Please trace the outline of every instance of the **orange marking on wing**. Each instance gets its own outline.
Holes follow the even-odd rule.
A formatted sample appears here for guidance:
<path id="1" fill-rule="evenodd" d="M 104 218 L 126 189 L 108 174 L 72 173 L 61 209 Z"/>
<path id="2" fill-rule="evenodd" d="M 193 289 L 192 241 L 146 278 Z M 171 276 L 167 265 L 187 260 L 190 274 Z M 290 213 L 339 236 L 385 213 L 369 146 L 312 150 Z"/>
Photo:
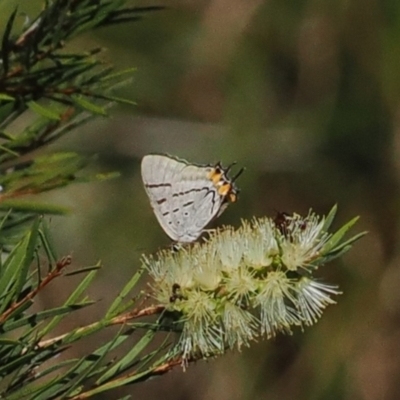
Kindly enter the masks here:
<path id="1" fill-rule="evenodd" d="M 209 171 L 208 177 L 213 183 L 214 185 L 218 185 L 222 177 L 223 173 L 221 170 L 213 168 L 210 172 Z"/>
<path id="2" fill-rule="evenodd" d="M 224 183 L 218 188 L 218 192 L 221 196 L 225 196 L 228 195 L 232 188 L 232 185 L 229 183 Z"/>

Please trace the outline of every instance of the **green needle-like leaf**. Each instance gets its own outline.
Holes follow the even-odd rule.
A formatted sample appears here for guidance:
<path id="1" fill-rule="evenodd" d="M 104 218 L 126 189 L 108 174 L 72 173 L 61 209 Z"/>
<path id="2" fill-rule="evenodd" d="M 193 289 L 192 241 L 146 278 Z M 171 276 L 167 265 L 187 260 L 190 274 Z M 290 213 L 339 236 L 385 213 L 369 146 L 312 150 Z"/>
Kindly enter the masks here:
<path id="1" fill-rule="evenodd" d="M 25 251 L 25 256 L 22 261 L 21 268 L 19 268 L 19 274 L 18 279 L 16 283 L 15 290 L 16 293 L 21 293 L 23 288 L 26 284 L 29 268 L 32 262 L 37 243 L 38 233 L 40 221 L 37 217 L 30 231 Z"/>
<path id="2" fill-rule="evenodd" d="M 126 338 L 120 335 L 120 332 L 118 332 L 114 339 L 91 354 L 80 361 L 78 369 L 77 367 L 74 372 L 76 373 L 78 377 L 73 384 L 65 394 L 67 396 L 75 391 L 84 380 L 92 376 L 96 372 L 97 368 L 103 361 L 110 351 L 121 344 Z"/>
<path id="3" fill-rule="evenodd" d="M 137 360 L 136 359 L 141 352 L 148 346 L 153 339 L 155 335 L 155 331 L 147 331 L 145 334 L 132 348 L 124 357 L 104 374 L 95 382 L 100 385 L 108 380 L 115 378 L 116 376 L 132 366 Z"/>
<path id="4" fill-rule="evenodd" d="M 5 101 L 14 101 L 17 100 L 13 97 L 9 95 L 4 93 L 0 93 L 0 100 Z"/>
<path id="5" fill-rule="evenodd" d="M 29 101 L 31 102 L 27 103 L 28 107 L 33 111 L 39 115 L 42 116 L 51 120 L 56 120 L 56 121 L 60 120 L 60 115 L 56 113 L 49 108 L 44 107 L 37 103 L 33 101 Z"/>
<path id="6" fill-rule="evenodd" d="M 92 271 L 85 277 L 72 293 L 64 304 L 64 308 L 70 306 L 76 303 L 86 290 L 92 281 L 95 277 L 97 271 Z M 55 328 L 60 322 L 64 316 L 64 313 L 53 318 L 51 322 L 39 333 L 39 337 L 43 337 Z"/>
<path id="7" fill-rule="evenodd" d="M 337 211 L 337 205 L 335 204 L 332 208 L 328 214 L 325 218 L 323 229 L 323 231 L 327 232 L 329 229 L 336 215 Z"/>
<path id="8" fill-rule="evenodd" d="M 36 326 L 41 322 L 53 317 L 60 316 L 64 316 L 69 314 L 73 311 L 75 311 L 91 305 L 95 303 L 94 301 L 84 301 L 86 302 L 72 304 L 70 305 L 65 305 L 61 307 L 54 308 L 33 314 L 14 321 L 9 323 L 5 323 L 2 328 L 3 332 L 8 332 L 13 330 L 24 326 L 28 327 L 32 327 Z"/>
<path id="9" fill-rule="evenodd" d="M 349 230 L 355 224 L 359 218 L 360 217 L 355 217 L 336 232 L 335 232 L 322 249 L 321 252 L 323 255 L 328 253 L 340 242 L 343 237 Z"/>
<path id="10" fill-rule="evenodd" d="M 123 311 L 119 309 L 121 304 L 129 293 L 130 293 L 137 283 L 143 274 L 145 270 L 144 267 L 143 267 L 138 270 L 128 282 L 125 286 L 116 297 L 115 299 L 108 310 L 106 316 L 106 318 L 110 318 L 121 311 Z"/>
<path id="11" fill-rule="evenodd" d="M 16 300 L 21 288 L 20 285 L 21 280 L 20 276 L 26 277 L 26 264 L 31 261 L 32 253 L 27 256 L 28 247 L 32 251 L 30 246 L 31 244 L 31 232 L 28 232 L 20 242 L 14 248 L 11 254 L 9 255 L 4 263 L 0 272 L 0 295 L 4 296 L 0 304 L 0 316 L 9 305 L 9 303 Z"/>
<path id="12" fill-rule="evenodd" d="M 75 96 L 72 98 L 75 103 L 83 109 L 88 111 L 94 114 L 103 115 L 101 116 L 106 116 L 107 114 L 104 108 L 100 107 L 85 99 L 81 96 Z"/>

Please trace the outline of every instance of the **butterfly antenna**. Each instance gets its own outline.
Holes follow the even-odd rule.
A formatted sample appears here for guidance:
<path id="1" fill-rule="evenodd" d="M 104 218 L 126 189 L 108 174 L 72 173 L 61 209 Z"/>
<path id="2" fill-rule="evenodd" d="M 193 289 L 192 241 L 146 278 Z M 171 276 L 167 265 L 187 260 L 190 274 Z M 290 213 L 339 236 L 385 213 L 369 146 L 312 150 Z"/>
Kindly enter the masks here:
<path id="1" fill-rule="evenodd" d="M 232 167 L 238 163 L 236 161 L 232 163 L 225 169 L 224 173 L 225 171 L 225 174 L 228 174 Z"/>
<path id="2" fill-rule="evenodd" d="M 245 170 L 244 166 L 243 168 L 241 168 L 235 176 L 231 179 L 233 183 L 234 182 L 235 182 L 238 177 L 245 171 Z"/>

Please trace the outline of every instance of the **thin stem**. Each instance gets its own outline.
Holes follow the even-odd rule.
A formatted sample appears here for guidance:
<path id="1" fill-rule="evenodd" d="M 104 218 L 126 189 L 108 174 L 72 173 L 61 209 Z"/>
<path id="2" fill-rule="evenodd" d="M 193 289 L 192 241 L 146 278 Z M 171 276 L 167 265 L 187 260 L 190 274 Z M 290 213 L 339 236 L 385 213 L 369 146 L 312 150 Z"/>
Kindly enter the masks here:
<path id="1" fill-rule="evenodd" d="M 154 305 L 143 309 L 136 309 L 130 312 L 128 312 L 104 322 L 105 321 L 96 322 L 77 329 L 73 334 L 76 335 L 81 335 L 86 332 L 94 329 L 99 325 L 106 327 L 117 325 L 124 324 L 133 319 L 151 315 L 161 314 L 165 309 L 165 307 L 160 305 Z M 50 346 L 56 342 L 61 340 L 68 336 L 71 336 L 71 332 L 69 333 L 60 335 L 56 337 L 45 340 L 38 343 L 38 347 L 44 348 L 45 347 Z"/>
<path id="2" fill-rule="evenodd" d="M 148 378 L 164 374 L 170 371 L 177 366 L 181 366 L 183 362 L 182 358 L 179 357 L 174 359 L 160 365 L 156 367 L 148 373 Z M 141 372 L 136 370 L 127 374 L 116 379 L 110 381 L 103 385 L 104 390 L 107 390 L 108 387 L 112 388 L 114 387 L 118 387 L 118 382 L 123 382 Z M 69 399 L 72 400 L 81 400 L 86 399 L 98 393 L 99 391 L 99 387 L 95 387 L 94 389 L 79 394 Z M 185 360 L 185 363 L 196 361 L 193 359 L 191 360 Z"/>
<path id="3" fill-rule="evenodd" d="M 0 316 L 0 325 L 18 308 L 23 304 L 29 301 L 33 298 L 46 286 L 52 281 L 56 278 L 61 275 L 63 269 L 71 264 L 71 257 L 67 256 L 58 261 L 54 270 L 51 271 L 40 283 L 37 288 L 31 291 L 23 298 L 21 300 L 14 303 L 2 314 Z"/>

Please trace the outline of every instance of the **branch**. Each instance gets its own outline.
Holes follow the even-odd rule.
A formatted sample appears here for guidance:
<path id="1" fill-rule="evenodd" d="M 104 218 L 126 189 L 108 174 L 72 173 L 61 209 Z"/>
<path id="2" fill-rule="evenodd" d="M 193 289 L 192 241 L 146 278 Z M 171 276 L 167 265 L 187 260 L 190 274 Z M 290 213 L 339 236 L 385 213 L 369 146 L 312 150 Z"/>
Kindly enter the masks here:
<path id="1" fill-rule="evenodd" d="M 72 260 L 70 256 L 67 256 L 58 261 L 54 270 L 51 271 L 40 283 L 37 288 L 28 293 L 26 296 L 19 301 L 13 303 L 0 317 L 0 325 L 18 308 L 35 297 L 40 291 L 52 281 L 59 276 L 60 276 L 64 268 L 70 265 Z"/>
<path id="2" fill-rule="evenodd" d="M 96 322 L 77 329 L 73 334 L 78 335 L 92 330 L 101 324 L 104 327 L 109 327 L 111 326 L 124 324 L 131 320 L 146 316 L 155 315 L 162 313 L 165 309 L 165 306 L 156 305 L 141 309 L 136 309 L 132 311 L 113 318 L 105 322 L 103 321 Z M 54 343 L 63 340 L 66 336 L 71 336 L 71 332 L 69 333 L 63 334 L 56 337 L 41 341 L 38 343 L 38 347 L 43 348 L 53 345 Z"/>

